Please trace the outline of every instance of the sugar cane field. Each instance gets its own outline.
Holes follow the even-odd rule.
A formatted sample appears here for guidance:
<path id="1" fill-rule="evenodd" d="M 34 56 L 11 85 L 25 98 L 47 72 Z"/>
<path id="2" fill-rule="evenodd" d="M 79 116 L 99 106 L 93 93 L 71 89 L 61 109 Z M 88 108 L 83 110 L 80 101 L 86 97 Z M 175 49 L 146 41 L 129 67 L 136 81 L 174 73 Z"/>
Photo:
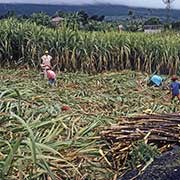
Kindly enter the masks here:
<path id="1" fill-rule="evenodd" d="M 155 158 L 175 144 L 179 145 L 179 137 L 180 107 L 177 99 L 172 101 L 168 86 L 171 80 L 171 75 L 179 73 L 180 61 L 179 36 L 178 32 L 164 32 L 160 34 L 152 34 L 121 32 L 89 32 L 77 31 L 66 28 L 52 29 L 27 22 L 20 22 L 13 19 L 0 20 L 0 131 L 0 179 L 7 180 L 22 180 L 31 179 L 35 180 L 74 179 L 78 180 L 85 179 L 92 179 L 103 180 L 118 179 L 130 169 L 137 168 L 141 171 Z M 40 70 L 41 56 L 47 48 L 53 59 L 53 66 L 57 74 L 57 86 L 49 87 L 46 80 L 41 77 Z M 162 87 L 147 86 L 148 77 L 156 71 L 163 75 L 166 79 Z"/>

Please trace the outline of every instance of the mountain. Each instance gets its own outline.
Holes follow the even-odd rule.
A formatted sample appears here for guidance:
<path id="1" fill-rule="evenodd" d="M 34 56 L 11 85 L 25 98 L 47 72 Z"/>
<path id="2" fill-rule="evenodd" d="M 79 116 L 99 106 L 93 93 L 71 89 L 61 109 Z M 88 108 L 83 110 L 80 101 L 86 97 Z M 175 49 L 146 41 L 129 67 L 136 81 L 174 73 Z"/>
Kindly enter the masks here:
<path id="1" fill-rule="evenodd" d="M 105 15 L 107 19 L 110 19 L 127 18 L 129 10 L 133 11 L 136 16 L 141 17 L 145 17 L 154 16 L 162 18 L 160 19 L 165 19 L 166 17 L 166 10 L 164 9 L 153 9 L 141 8 L 131 7 L 119 5 L 99 4 L 95 5 L 60 5 L 30 4 L 19 4 L 13 3 L 15 4 L 0 4 L 0 15 L 4 15 L 5 14 L 9 11 L 14 11 L 19 15 L 29 15 L 35 12 L 39 12 L 41 11 L 45 12 L 50 15 L 54 15 L 56 11 L 75 12 L 82 10 L 86 11 L 89 15 Z M 171 16 L 173 20 L 177 20 L 180 19 L 180 10 L 171 10 Z"/>

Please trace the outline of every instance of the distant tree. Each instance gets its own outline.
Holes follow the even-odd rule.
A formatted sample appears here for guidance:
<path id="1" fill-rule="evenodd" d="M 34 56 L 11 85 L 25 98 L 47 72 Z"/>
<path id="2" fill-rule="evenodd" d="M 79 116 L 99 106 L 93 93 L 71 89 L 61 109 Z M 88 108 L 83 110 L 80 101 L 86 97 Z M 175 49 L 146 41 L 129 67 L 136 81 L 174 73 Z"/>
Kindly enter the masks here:
<path id="1" fill-rule="evenodd" d="M 27 15 L 22 15 L 21 18 L 24 19 L 28 19 L 30 17 Z"/>
<path id="2" fill-rule="evenodd" d="M 180 21 L 175 21 L 177 22 L 173 22 L 172 25 L 172 29 L 176 30 L 180 30 Z"/>
<path id="3" fill-rule="evenodd" d="M 89 15 L 84 11 L 79 11 L 78 14 L 80 23 L 81 21 L 83 25 L 87 24 L 88 22 Z"/>
<path id="4" fill-rule="evenodd" d="M 155 17 L 151 17 L 153 18 L 150 18 L 146 21 L 145 21 L 144 25 L 158 25 L 162 24 L 162 23 L 159 18 Z"/>
<path id="5" fill-rule="evenodd" d="M 97 16 L 99 15 L 94 15 L 89 18 L 90 19 L 96 21 L 97 21 L 99 17 Z"/>
<path id="6" fill-rule="evenodd" d="M 78 12 L 78 15 L 84 18 L 84 19 L 88 19 L 89 15 L 84 11 L 82 10 Z"/>
<path id="7" fill-rule="evenodd" d="M 133 32 L 142 31 L 143 27 L 142 29 L 142 23 L 139 21 L 134 21 L 126 25 L 126 30 L 129 31 Z"/>
<path id="8" fill-rule="evenodd" d="M 8 18 L 17 17 L 16 12 L 14 11 L 8 11 L 6 14 L 1 16 L 0 19 L 4 19 Z"/>
<path id="9" fill-rule="evenodd" d="M 57 16 L 65 18 L 67 15 L 67 13 L 63 11 L 57 11 L 54 16 L 56 17 Z"/>
<path id="10" fill-rule="evenodd" d="M 133 16 L 134 14 L 132 10 L 129 10 L 128 12 L 128 16 Z"/>
<path id="11" fill-rule="evenodd" d="M 131 10 L 128 11 L 129 20 L 131 20 L 131 21 L 135 19 L 136 19 L 136 17 L 135 12 L 134 12 Z"/>
<path id="12" fill-rule="evenodd" d="M 27 15 L 20 15 L 16 17 L 18 20 L 18 21 L 23 22 L 29 20 L 29 16 Z"/>
<path id="13" fill-rule="evenodd" d="M 153 11 L 151 10 L 153 9 L 148 8 L 148 15 L 151 16 Z"/>
<path id="14" fill-rule="evenodd" d="M 80 24 L 81 24 L 80 18 L 78 14 L 78 12 L 76 13 L 67 13 L 65 17 L 65 26 L 75 30 L 75 29 L 79 29 L 80 28 Z"/>
<path id="15" fill-rule="evenodd" d="M 99 16 L 98 21 L 103 21 L 105 18 L 105 16 L 103 15 L 101 16 Z"/>
<path id="16" fill-rule="evenodd" d="M 90 20 L 99 21 L 103 21 L 105 17 L 104 15 L 100 16 L 96 15 L 94 15 L 89 18 Z"/>
<path id="17" fill-rule="evenodd" d="M 131 10 L 130 11 L 129 9 L 128 14 L 129 17 L 125 27 L 127 28 L 124 28 L 128 31 L 136 32 L 137 31 L 141 31 L 142 27 L 142 19 L 141 21 L 142 17 L 141 16 L 135 15 L 135 12 Z"/>
<path id="18" fill-rule="evenodd" d="M 50 26 L 51 24 L 51 20 L 50 16 L 45 13 L 41 12 L 39 13 L 34 13 L 30 16 L 30 20 L 31 22 L 35 22 L 37 25 Z"/>

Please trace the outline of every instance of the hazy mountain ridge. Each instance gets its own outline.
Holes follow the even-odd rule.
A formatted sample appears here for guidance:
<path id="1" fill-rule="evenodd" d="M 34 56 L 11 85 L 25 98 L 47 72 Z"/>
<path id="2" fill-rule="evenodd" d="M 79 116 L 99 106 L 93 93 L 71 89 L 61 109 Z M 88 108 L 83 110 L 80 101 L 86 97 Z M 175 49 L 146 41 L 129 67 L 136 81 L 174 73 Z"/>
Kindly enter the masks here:
<path id="1" fill-rule="evenodd" d="M 33 13 L 34 12 L 38 12 L 42 11 L 48 13 L 49 15 L 53 15 L 57 11 L 74 12 L 82 10 L 86 11 L 89 15 L 93 15 L 95 14 L 99 15 L 112 16 L 124 16 L 122 17 L 128 16 L 128 11 L 130 10 L 134 12 L 138 16 L 156 16 L 161 18 L 165 18 L 166 16 L 166 10 L 164 9 L 152 9 L 144 8 L 131 7 L 120 5 L 103 4 L 89 5 L 57 5 L 37 4 L 23 4 L 11 3 L 9 4 L 0 4 L 0 15 L 2 15 L 8 12 L 9 11 L 14 11 L 18 14 L 22 15 L 23 14 L 29 15 Z M 175 20 L 180 19 L 180 10 L 172 10 L 171 13 L 171 17 Z"/>

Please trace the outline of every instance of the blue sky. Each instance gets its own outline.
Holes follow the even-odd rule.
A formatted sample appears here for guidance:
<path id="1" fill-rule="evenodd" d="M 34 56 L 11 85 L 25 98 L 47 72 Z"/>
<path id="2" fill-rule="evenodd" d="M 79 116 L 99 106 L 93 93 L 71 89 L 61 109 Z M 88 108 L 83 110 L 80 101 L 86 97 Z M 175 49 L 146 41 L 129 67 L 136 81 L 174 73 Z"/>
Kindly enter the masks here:
<path id="1" fill-rule="evenodd" d="M 149 7 L 160 8 L 164 8 L 165 6 L 162 1 L 163 0 L 0 0 L 1 3 L 15 3 L 13 2 L 22 3 L 37 3 L 54 4 L 87 4 L 102 3 L 106 3 L 117 4 L 133 6 Z M 180 0 L 175 0 L 172 5 L 172 8 L 176 9 L 180 9 Z"/>

